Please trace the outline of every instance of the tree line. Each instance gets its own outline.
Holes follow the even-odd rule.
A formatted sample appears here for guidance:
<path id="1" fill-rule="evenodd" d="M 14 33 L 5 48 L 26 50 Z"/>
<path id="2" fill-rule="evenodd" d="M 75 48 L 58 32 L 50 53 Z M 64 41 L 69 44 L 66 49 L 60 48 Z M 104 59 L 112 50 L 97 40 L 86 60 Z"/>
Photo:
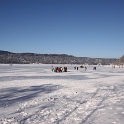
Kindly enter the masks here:
<path id="1" fill-rule="evenodd" d="M 97 58 L 81 57 L 76 57 L 71 55 L 63 54 L 43 54 L 27 53 L 18 53 L 4 52 L 6 53 L 0 51 L 0 63 L 5 64 L 30 64 L 35 63 L 40 64 L 38 63 L 47 64 L 84 64 L 95 65 L 99 64 L 99 63 L 103 65 L 107 65 L 111 63 L 113 63 L 117 61 L 118 61 L 118 59 L 112 58 Z"/>

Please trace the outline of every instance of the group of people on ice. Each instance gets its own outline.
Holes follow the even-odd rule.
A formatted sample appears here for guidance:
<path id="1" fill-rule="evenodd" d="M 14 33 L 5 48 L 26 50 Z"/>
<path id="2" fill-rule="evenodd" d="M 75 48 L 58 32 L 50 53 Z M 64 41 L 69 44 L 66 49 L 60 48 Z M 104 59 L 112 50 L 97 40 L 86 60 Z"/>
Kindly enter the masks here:
<path id="1" fill-rule="evenodd" d="M 84 68 L 86 72 L 87 68 L 86 66 L 80 66 L 80 68 Z M 74 70 L 78 70 L 78 67 L 74 67 Z M 96 70 L 96 67 L 93 67 L 93 70 Z"/>
<path id="2" fill-rule="evenodd" d="M 52 68 L 52 72 L 67 72 L 67 67 L 61 68 L 63 67 L 58 67 L 54 68 L 56 69 Z"/>
<path id="3" fill-rule="evenodd" d="M 80 68 L 84 68 L 86 72 L 87 68 L 86 66 L 80 66 Z M 78 67 L 74 67 L 74 70 L 78 70 Z"/>
<path id="4" fill-rule="evenodd" d="M 51 71 L 54 72 L 67 72 L 67 67 L 57 67 L 53 68 L 53 65 Z M 86 72 L 87 68 L 86 66 L 80 66 L 80 68 L 84 68 Z M 74 67 L 74 70 L 78 70 L 79 68 L 78 67 Z M 96 67 L 93 67 L 93 70 L 96 70 Z"/>

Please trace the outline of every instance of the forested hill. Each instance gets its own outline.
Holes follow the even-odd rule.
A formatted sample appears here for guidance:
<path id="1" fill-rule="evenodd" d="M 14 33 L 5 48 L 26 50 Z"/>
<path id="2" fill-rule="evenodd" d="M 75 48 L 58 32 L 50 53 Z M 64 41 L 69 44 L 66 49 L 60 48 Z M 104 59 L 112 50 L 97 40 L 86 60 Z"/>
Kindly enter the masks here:
<path id="1" fill-rule="evenodd" d="M 118 65 L 124 65 L 124 55 L 121 57 L 117 60 L 116 60 L 115 64 Z"/>
<path id="2" fill-rule="evenodd" d="M 97 58 L 81 57 L 76 57 L 71 55 L 61 54 L 43 54 L 27 53 L 13 53 L 6 51 L 4 51 L 0 50 L 0 63 L 9 64 L 29 64 L 34 63 L 51 64 L 84 64 L 88 63 L 86 64 L 91 64 L 95 65 L 99 63 L 104 64 L 102 65 L 107 65 L 111 63 L 113 63 L 118 60 L 114 58 Z"/>
<path id="3" fill-rule="evenodd" d="M 12 52 L 11 52 L 0 50 L 0 55 L 3 54 L 12 54 Z"/>

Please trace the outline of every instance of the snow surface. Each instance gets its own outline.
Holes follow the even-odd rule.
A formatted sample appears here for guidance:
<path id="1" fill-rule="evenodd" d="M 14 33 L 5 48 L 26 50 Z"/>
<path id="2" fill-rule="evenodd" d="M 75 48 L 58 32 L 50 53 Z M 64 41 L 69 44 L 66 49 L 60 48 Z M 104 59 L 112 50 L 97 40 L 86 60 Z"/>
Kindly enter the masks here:
<path id="1" fill-rule="evenodd" d="M 68 72 L 64 72 L 60 73 L 51 72 L 51 65 L 34 64 L 32 65 L 9 65 L 1 64 L 0 67 L 0 124 L 124 124 L 124 68 L 120 68 L 116 66 L 116 68 L 112 68 L 112 66 L 97 66 L 97 70 L 93 70 L 93 66 L 87 66 L 87 71 L 81 68 L 78 70 L 74 70 L 74 66 L 81 66 L 79 65 L 53 65 L 53 67 L 62 66 L 60 67 L 68 66 Z"/>

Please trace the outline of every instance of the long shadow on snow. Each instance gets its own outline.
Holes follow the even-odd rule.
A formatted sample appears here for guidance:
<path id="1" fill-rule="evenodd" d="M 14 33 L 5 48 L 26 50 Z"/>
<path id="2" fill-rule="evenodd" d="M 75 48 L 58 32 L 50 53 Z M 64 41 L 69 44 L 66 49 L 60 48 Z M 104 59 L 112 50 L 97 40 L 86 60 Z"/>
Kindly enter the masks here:
<path id="1" fill-rule="evenodd" d="M 67 118 L 74 112 L 78 109 L 78 106 L 74 106 L 76 107 L 71 110 L 73 111 L 71 111 L 65 115 L 63 116 L 64 117 L 56 121 L 56 124 L 57 124 L 61 122 Z M 65 100 L 72 101 L 73 104 L 74 101 L 80 104 L 79 105 L 79 106 L 83 104 L 85 104 L 90 100 L 84 100 L 82 101 L 81 99 L 76 101 L 75 100 L 72 99 L 74 99 L 79 96 L 74 96 L 76 97 L 72 97 L 71 99 L 67 99 Z M 81 124 L 85 123 L 90 117 L 91 115 L 92 117 L 92 114 L 99 108 L 94 108 L 89 115 L 88 115 L 82 120 Z M 98 88 L 97 91 L 91 94 L 90 99 L 92 99 L 98 94 L 99 90 Z M 97 104 L 97 106 L 99 106 L 103 103 L 104 99 L 103 97 L 102 101 Z"/>
<path id="2" fill-rule="evenodd" d="M 110 75 L 100 74 L 96 74 L 100 77 L 94 78 L 89 78 L 85 75 L 81 74 L 83 75 L 68 75 L 64 76 L 62 75 L 48 76 L 6 76 L 0 77 L 0 81 L 4 82 L 5 81 L 10 81 L 19 80 L 34 79 L 66 79 L 81 80 L 85 80 L 96 79 L 108 77 L 114 76 L 118 76 L 116 75 Z"/>
<path id="3" fill-rule="evenodd" d="M 0 107 L 4 107 L 6 105 L 10 106 L 17 102 L 19 102 L 26 101 L 38 96 L 38 95 L 43 94 L 47 94 L 60 89 L 63 87 L 61 86 L 58 87 L 58 85 L 49 84 L 45 84 L 43 85 L 36 86 L 26 87 L 21 88 L 15 87 L 2 89 L 0 92 Z"/>
<path id="4" fill-rule="evenodd" d="M 103 97 L 102 96 L 102 101 L 98 103 L 96 108 L 94 109 L 92 109 L 94 110 L 90 112 L 90 114 L 85 117 L 85 120 L 84 118 L 80 124 L 88 123 L 86 122 L 91 120 L 88 119 L 100 108 L 98 107 L 102 108 L 100 106 L 102 105 L 105 100 L 113 99 L 112 98 L 111 93 L 118 95 L 115 97 L 120 97 L 119 94 L 120 92 L 122 95 L 124 85 L 122 84 L 123 85 L 114 86 L 114 88 L 111 88 L 111 86 L 106 85 L 105 84 L 101 90 L 105 90 L 107 93 L 107 95 Z M 117 108 L 118 104 L 120 105 L 118 106 L 124 108 L 123 101 L 123 100 L 116 103 L 117 104 L 114 103 L 110 106 L 115 106 L 113 107 Z M 120 116 L 118 117 L 123 118 L 123 114 L 118 113 L 116 116 Z M 95 119 L 90 122 L 91 123 L 95 122 L 95 120 L 97 119 Z M 98 93 L 94 94 L 95 95 L 91 98 L 94 98 L 97 94 Z M 108 91 L 111 92 L 110 95 L 110 97 Z M 98 91 L 99 93 L 99 90 Z"/>
<path id="5" fill-rule="evenodd" d="M 96 104 L 96 108 L 95 106 L 90 113 L 83 119 L 82 120 L 80 124 L 88 123 L 86 122 L 90 120 L 88 119 L 99 109 L 105 106 L 101 106 L 104 102 L 106 100 L 110 97 L 108 96 L 101 97 L 96 95 L 100 92 L 100 89 L 97 89 L 97 91 L 93 93 L 91 93 L 91 97 L 89 98 L 90 99 L 85 101 L 85 99 L 82 103 L 82 101 L 77 101 L 77 104 L 78 102 L 81 106 L 81 104 L 85 104 L 90 100 L 98 98 L 102 99 Z M 75 108 L 67 114 L 64 116 L 62 116 L 64 117 L 56 121 L 57 124 L 69 117 L 72 113 L 76 111 L 78 107 L 76 105 Z M 111 92 L 115 92 L 114 93 L 118 91 L 116 88 L 112 88 L 114 89 L 110 89 L 109 90 L 111 90 Z M 67 99 L 70 101 L 71 101 L 71 99 Z M 108 92 L 108 89 L 106 89 L 104 90 L 107 90 Z"/>
<path id="6" fill-rule="evenodd" d="M 69 98 L 65 97 L 64 96 L 60 98 L 60 101 L 58 96 L 58 99 L 55 99 L 55 101 L 50 101 L 46 102 L 44 106 L 40 105 L 37 106 L 39 109 L 33 113 L 34 114 L 28 116 L 21 119 L 20 122 L 21 122 L 25 123 L 27 119 L 28 119 L 34 116 L 39 115 L 39 112 L 42 110 L 47 109 L 47 111 L 49 111 L 53 109 L 54 108 L 56 108 L 55 106 L 59 105 L 58 104 L 59 101 L 61 106 L 60 108 L 57 108 L 58 110 L 57 112 L 61 111 L 61 110 L 65 108 L 63 107 L 67 107 L 68 104 L 74 104 L 75 102 L 79 104 L 79 106 L 84 104 L 88 104 L 86 103 L 91 100 L 92 102 L 92 100 L 97 98 L 97 99 L 99 98 L 100 100 L 86 117 L 83 118 L 80 124 L 88 123 L 90 121 L 89 118 L 91 118 L 92 115 L 99 109 L 105 106 L 100 106 L 104 104 L 104 101 L 108 99 L 110 97 L 108 96 L 98 96 L 101 94 L 101 90 L 105 90 L 108 91 L 108 89 L 115 93 L 116 92 L 118 92 L 118 90 L 121 91 L 117 88 L 115 88 L 111 89 L 108 85 L 106 90 L 106 87 L 105 89 L 101 88 L 103 89 L 98 88 L 95 92 L 90 94 L 90 96 L 86 93 L 88 92 L 82 93 L 84 94 L 79 94 L 75 96 Z M 53 124 L 58 124 L 62 122 L 67 119 L 71 119 L 68 117 L 75 112 L 78 108 L 79 107 L 75 105 L 72 110 L 67 112 L 69 113 L 63 113 L 63 116 L 57 120 L 53 122 L 55 123 Z M 77 99 L 75 98 L 78 98 L 82 96 L 86 96 L 85 95 L 87 96 L 87 100 Z M 41 120 L 44 119 L 44 115 L 40 115 L 40 118 Z M 61 101 L 62 101 L 65 100 L 65 101 L 64 105 Z M 55 111 L 52 112 L 55 114 L 57 113 L 54 113 Z M 66 110 L 68 109 L 70 108 L 66 108 Z M 122 84 L 121 87 L 123 86 Z M 49 113 L 51 113 L 50 111 Z"/>

